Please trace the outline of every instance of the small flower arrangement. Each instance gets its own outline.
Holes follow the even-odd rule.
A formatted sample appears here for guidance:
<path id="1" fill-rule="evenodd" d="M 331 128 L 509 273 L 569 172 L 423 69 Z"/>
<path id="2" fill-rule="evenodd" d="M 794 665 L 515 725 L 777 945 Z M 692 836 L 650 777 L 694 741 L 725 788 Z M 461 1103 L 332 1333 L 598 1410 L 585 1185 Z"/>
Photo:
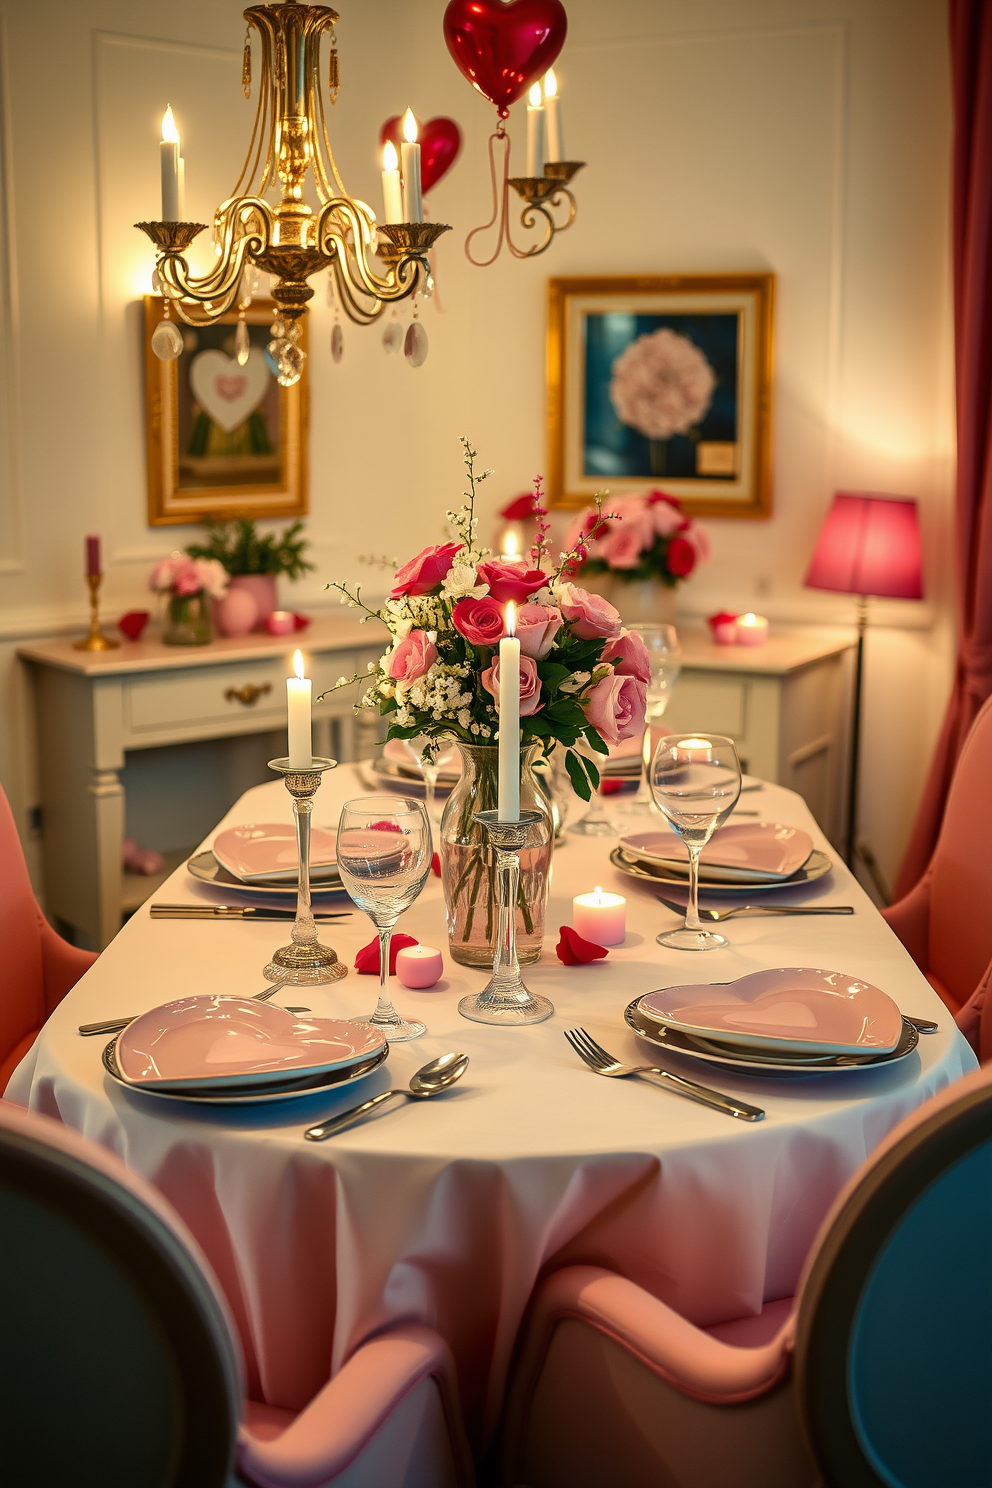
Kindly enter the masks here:
<path id="1" fill-rule="evenodd" d="M 671 588 L 692 574 L 698 562 L 710 559 L 710 544 L 705 528 L 684 515 L 679 501 L 658 490 L 616 501 L 608 517 L 603 518 L 598 510 L 582 513 L 573 524 L 566 542 L 574 546 L 581 536 L 586 536 L 585 563 L 579 565 L 588 575 L 610 573 L 628 582 L 642 581 L 655 577 Z"/>
<path id="2" fill-rule="evenodd" d="M 191 558 L 187 553 L 175 552 L 159 561 L 151 571 L 148 583 L 151 590 L 181 598 L 187 598 L 204 593 L 215 599 L 221 599 L 228 588 L 229 576 L 222 563 L 213 559 Z"/>
<path id="3" fill-rule="evenodd" d="M 369 684 L 357 707 L 376 708 L 389 722 L 387 738 L 448 737 L 469 744 L 493 744 L 498 736 L 499 642 L 506 632 L 507 603 L 516 606 L 515 632 L 520 641 L 520 719 L 522 744 L 539 742 L 546 756 L 561 744 L 573 788 L 586 801 L 599 784 L 599 772 L 587 755 L 574 751 L 580 738 L 602 756 L 618 743 L 643 732 L 650 663 L 642 638 L 624 629 L 617 609 L 572 581 L 606 519 L 602 515 L 602 495 L 597 497 L 595 517 L 553 565 L 540 478 L 535 481 L 536 536 L 527 561 L 503 562 L 478 545 L 475 506 L 479 484 L 492 472 L 475 473 L 476 450 L 462 439 L 468 483 L 462 507 L 446 514 L 453 540 L 428 546 L 396 571 L 390 596 L 378 610 L 363 604 L 360 588 L 334 583 L 343 603 L 364 611 L 363 620 L 381 619 L 391 632 L 392 645 L 363 678 L 341 679 L 338 687 L 362 680 Z"/>

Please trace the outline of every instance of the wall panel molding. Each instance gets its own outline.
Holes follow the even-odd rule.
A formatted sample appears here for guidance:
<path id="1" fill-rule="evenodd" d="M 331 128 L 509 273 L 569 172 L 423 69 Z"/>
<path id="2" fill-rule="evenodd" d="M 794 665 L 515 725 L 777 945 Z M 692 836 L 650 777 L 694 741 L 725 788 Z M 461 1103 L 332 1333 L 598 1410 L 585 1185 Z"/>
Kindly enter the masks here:
<path id="1" fill-rule="evenodd" d="M 0 18 L 0 574 L 22 574 L 26 568 L 23 546 L 25 533 L 21 455 L 19 378 L 17 373 L 18 353 L 18 308 L 13 191 L 13 133 L 10 113 L 9 54 L 7 18 Z"/>

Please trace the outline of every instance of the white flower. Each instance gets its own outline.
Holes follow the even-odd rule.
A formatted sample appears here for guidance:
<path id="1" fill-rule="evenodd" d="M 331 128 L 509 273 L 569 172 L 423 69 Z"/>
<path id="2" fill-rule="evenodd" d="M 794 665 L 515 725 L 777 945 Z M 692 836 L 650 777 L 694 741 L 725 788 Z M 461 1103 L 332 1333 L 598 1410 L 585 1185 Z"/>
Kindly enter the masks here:
<path id="1" fill-rule="evenodd" d="M 454 602 L 462 598 L 480 599 L 489 592 L 489 585 L 478 582 L 477 570 L 473 564 L 454 562 L 442 584 L 442 594 Z"/>
<path id="2" fill-rule="evenodd" d="M 577 672 L 568 680 L 560 684 L 559 691 L 565 693 L 578 693 L 591 679 L 591 673 L 587 672 Z"/>
<path id="3" fill-rule="evenodd" d="M 702 419 L 710 406 L 717 381 L 716 375 L 705 356 L 693 342 L 667 328 L 637 337 L 614 361 L 611 370 L 610 399 L 621 421 L 649 438 L 664 439 L 687 430 Z"/>

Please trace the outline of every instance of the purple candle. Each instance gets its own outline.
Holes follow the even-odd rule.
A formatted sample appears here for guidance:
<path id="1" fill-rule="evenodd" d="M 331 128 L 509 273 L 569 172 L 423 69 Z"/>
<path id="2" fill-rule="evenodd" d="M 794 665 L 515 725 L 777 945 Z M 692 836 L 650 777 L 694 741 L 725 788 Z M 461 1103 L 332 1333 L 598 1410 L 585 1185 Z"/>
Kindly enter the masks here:
<path id="1" fill-rule="evenodd" d="M 96 535 L 86 536 L 86 577 L 101 575 L 100 537 Z"/>

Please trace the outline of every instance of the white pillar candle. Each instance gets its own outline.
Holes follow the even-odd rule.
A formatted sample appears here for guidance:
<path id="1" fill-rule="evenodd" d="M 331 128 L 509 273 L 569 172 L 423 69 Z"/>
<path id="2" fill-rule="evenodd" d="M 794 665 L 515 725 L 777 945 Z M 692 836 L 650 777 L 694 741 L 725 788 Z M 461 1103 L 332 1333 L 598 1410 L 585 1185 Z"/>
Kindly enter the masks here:
<path id="1" fill-rule="evenodd" d="M 598 885 L 592 893 L 577 896 L 573 898 L 573 927 L 579 935 L 597 944 L 605 946 L 618 945 L 625 939 L 625 922 L 626 900 L 623 896 L 604 892 Z"/>
<path id="2" fill-rule="evenodd" d="M 161 221 L 181 221 L 179 214 L 179 138 L 172 110 L 170 105 L 167 109 L 162 122 L 162 137 L 160 146 L 161 182 Z"/>
<path id="3" fill-rule="evenodd" d="M 312 681 L 303 676 L 304 666 L 301 651 L 294 652 L 294 676 L 287 679 L 288 731 L 288 757 L 290 766 L 299 769 L 309 767 L 312 757 L 311 716 L 312 698 Z"/>
<path id="4" fill-rule="evenodd" d="M 392 141 L 388 139 L 383 149 L 382 187 L 384 206 L 384 223 L 400 223 L 404 221 L 397 151 Z"/>
<path id="5" fill-rule="evenodd" d="M 403 118 L 404 142 L 401 147 L 403 221 L 411 223 L 418 223 L 423 221 L 421 186 L 421 148 L 417 140 L 417 122 L 409 107 Z"/>
<path id="6" fill-rule="evenodd" d="M 527 176 L 532 178 L 543 176 L 543 171 L 545 154 L 544 127 L 545 114 L 543 105 L 541 85 L 536 83 L 530 89 L 527 110 Z"/>
<path id="7" fill-rule="evenodd" d="M 544 79 L 544 99 L 546 142 L 545 156 L 548 162 L 559 162 L 565 159 L 561 124 L 560 101 L 557 89 L 557 81 L 553 69 L 549 69 Z"/>
<path id="8" fill-rule="evenodd" d="M 752 612 L 748 612 L 738 617 L 736 624 L 736 634 L 737 644 L 748 646 L 761 646 L 768 640 L 769 624 L 768 619 Z"/>
<path id="9" fill-rule="evenodd" d="M 519 732 L 520 642 L 515 637 L 515 607 L 512 601 L 507 604 L 505 626 L 507 633 L 501 640 L 499 646 L 499 683 L 498 816 L 500 821 L 519 821 L 520 767 Z"/>

